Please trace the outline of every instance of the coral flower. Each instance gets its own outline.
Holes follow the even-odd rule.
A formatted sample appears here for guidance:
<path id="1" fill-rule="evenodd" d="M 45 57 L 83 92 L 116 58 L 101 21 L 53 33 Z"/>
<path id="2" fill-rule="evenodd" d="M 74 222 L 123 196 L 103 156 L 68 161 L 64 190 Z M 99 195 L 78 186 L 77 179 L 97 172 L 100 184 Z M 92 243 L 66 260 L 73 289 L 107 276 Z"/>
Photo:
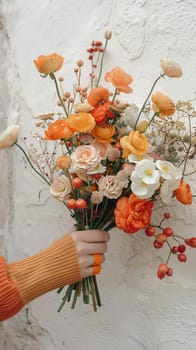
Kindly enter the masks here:
<path id="1" fill-rule="evenodd" d="M 111 106 L 110 102 L 106 102 L 103 104 L 97 104 L 93 109 L 91 112 L 97 124 L 98 123 L 102 123 L 106 121 L 107 119 L 114 118 L 114 113 L 110 110 L 110 106 Z"/>
<path id="2" fill-rule="evenodd" d="M 40 73 L 45 74 L 50 74 L 55 72 L 61 68 L 63 63 L 64 59 L 63 57 L 54 53 L 54 54 L 47 55 L 43 55 L 39 56 L 35 61 L 34 59 L 34 63 L 36 67 L 36 68 Z"/>
<path id="3" fill-rule="evenodd" d="M 69 115 L 69 117 L 70 118 L 66 119 L 66 125 L 76 132 L 84 132 L 91 131 L 95 126 L 95 121 L 93 117 L 90 113 L 81 112 L 79 113 Z"/>
<path id="4" fill-rule="evenodd" d="M 192 203 L 192 195 L 190 185 L 185 183 L 182 179 L 180 182 L 180 185 L 174 192 L 176 196 L 177 200 L 183 204 L 187 205 Z"/>
<path id="5" fill-rule="evenodd" d="M 59 156 L 56 161 L 56 166 L 60 169 L 65 170 L 70 168 L 71 162 L 71 157 L 67 155 L 63 156 Z"/>
<path id="6" fill-rule="evenodd" d="M 13 145 L 17 140 L 19 132 L 19 126 L 17 125 L 12 125 L 10 126 L 0 134 L 0 150 L 6 148 L 7 148 Z"/>
<path id="7" fill-rule="evenodd" d="M 124 70 L 117 66 L 118 67 L 114 67 L 111 71 L 106 73 L 105 75 L 105 79 L 107 82 L 111 82 L 114 87 L 118 89 L 118 93 L 119 92 L 129 93 L 132 92 L 132 88 L 129 85 L 133 80 L 132 76 L 126 73 Z"/>
<path id="8" fill-rule="evenodd" d="M 47 140 L 51 140 L 66 139 L 70 138 L 73 134 L 73 130 L 68 126 L 65 119 L 60 119 L 53 122 L 50 124 L 49 124 L 48 128 L 45 132 L 45 136 Z"/>
<path id="9" fill-rule="evenodd" d="M 117 202 L 116 207 L 114 212 L 116 225 L 119 229 L 123 229 L 125 233 L 134 233 L 140 230 L 149 224 L 150 222 L 152 211 L 153 206 L 153 202 L 145 199 L 141 199 L 136 196 L 132 193 L 129 197 L 130 198 L 125 197 L 121 197 Z"/>
<path id="10" fill-rule="evenodd" d="M 152 107 L 155 112 L 157 112 L 161 117 L 173 115 L 175 111 L 175 107 L 173 101 L 166 95 L 160 92 L 157 92 L 153 94 L 151 99 L 153 103 Z"/>
<path id="11" fill-rule="evenodd" d="M 104 124 L 102 125 L 96 125 L 96 126 L 92 132 L 92 134 L 97 141 L 101 143 L 112 143 L 114 141 L 113 137 L 115 133 L 116 130 L 115 129 L 112 125 Z"/>
<path id="12" fill-rule="evenodd" d="M 124 136 L 120 139 L 120 143 L 124 151 L 123 156 L 126 157 L 131 153 L 138 155 L 142 155 L 146 153 L 147 150 L 150 145 L 147 140 L 145 136 L 138 131 L 131 131 L 129 135 L 128 136 Z"/>
<path id="13" fill-rule="evenodd" d="M 108 102 L 109 98 L 109 90 L 105 88 L 101 87 L 97 87 L 97 88 L 92 89 L 88 97 L 88 103 L 92 106 L 94 106 L 101 102 L 101 103 Z"/>

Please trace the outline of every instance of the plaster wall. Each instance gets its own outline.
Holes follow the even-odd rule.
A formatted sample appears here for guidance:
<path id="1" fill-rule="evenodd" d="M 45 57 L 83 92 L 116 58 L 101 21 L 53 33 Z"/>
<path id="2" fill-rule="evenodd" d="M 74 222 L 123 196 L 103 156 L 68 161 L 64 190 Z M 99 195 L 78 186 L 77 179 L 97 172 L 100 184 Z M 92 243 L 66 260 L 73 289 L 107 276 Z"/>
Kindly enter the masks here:
<path id="1" fill-rule="evenodd" d="M 41 54 L 56 52 L 66 57 L 63 71 L 68 89 L 73 81 L 73 67 L 79 58 L 86 59 L 86 49 L 92 40 L 102 40 L 105 30 L 110 28 L 113 34 L 106 57 L 106 69 L 119 65 L 134 77 L 133 94 L 123 99 L 142 105 L 152 83 L 160 71 L 159 64 L 161 58 L 166 57 L 176 60 L 183 67 L 184 75 L 180 80 L 164 80 L 160 82 L 159 88 L 174 99 L 190 99 L 194 97 L 196 76 L 196 4 L 194 0 L 156 0 L 57 0 L 34 1 L 16 0 L 0 0 L 0 132 L 7 125 L 18 122 L 21 127 L 21 138 L 30 135 L 35 116 L 52 110 L 56 99 L 50 80 L 41 80 L 31 61 Z M 175 273 L 173 278 L 161 281 L 156 278 L 156 267 L 165 257 L 165 251 L 155 251 L 149 239 L 145 238 L 143 232 L 130 237 L 113 229 L 103 273 L 98 277 L 104 306 L 96 313 L 80 303 L 74 312 L 67 307 L 60 315 L 56 311 L 59 299 L 55 292 L 51 292 L 33 302 L 16 316 L 0 325 L 0 350 L 84 350 L 88 347 L 97 350 L 196 350 L 196 279 L 195 275 L 196 251 L 189 252 L 188 261 L 185 265 L 172 261 Z M 60 203 L 50 198 L 44 187 L 42 196 L 39 200 L 40 182 L 24 169 L 21 156 L 16 149 L 10 149 L 0 153 L 0 176 L 1 184 L 0 209 L 0 248 L 10 261 L 29 256 L 44 248 L 67 231 L 72 224 Z M 191 208 L 172 208 L 173 223 L 180 234 L 195 235 L 196 215 L 196 206 L 195 201 Z M 196 192 L 195 179 L 192 180 L 193 192 Z"/>

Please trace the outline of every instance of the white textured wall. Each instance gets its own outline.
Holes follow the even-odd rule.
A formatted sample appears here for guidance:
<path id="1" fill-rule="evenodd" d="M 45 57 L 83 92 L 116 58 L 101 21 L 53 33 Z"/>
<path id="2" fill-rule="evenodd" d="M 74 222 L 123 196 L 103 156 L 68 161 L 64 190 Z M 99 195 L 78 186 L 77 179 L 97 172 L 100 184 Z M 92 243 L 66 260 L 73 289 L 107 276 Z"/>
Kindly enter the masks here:
<path id="1" fill-rule="evenodd" d="M 31 61 L 40 54 L 56 52 L 66 57 L 63 72 L 66 77 L 68 89 L 73 81 L 71 71 L 77 59 L 86 57 L 85 50 L 93 39 L 101 40 L 106 29 L 111 29 L 114 34 L 106 58 L 106 65 L 110 68 L 118 64 L 134 76 L 134 92 L 128 99 L 141 105 L 152 82 L 159 72 L 159 62 L 161 58 L 168 57 L 179 62 L 183 66 L 184 76 L 179 80 L 166 80 L 161 82 L 159 87 L 174 99 L 192 97 L 195 90 L 196 72 L 196 0 L 134 0 L 33 0 L 0 0 L 0 6 L 0 103 L 0 129 L 13 122 L 19 122 L 22 128 L 22 136 L 29 134 L 34 116 L 51 110 L 55 100 L 51 82 L 40 79 Z M 140 234 L 131 237 L 114 230 L 111 235 L 107 260 L 99 280 L 104 306 L 95 314 L 89 308 L 79 304 L 74 312 L 68 308 L 60 314 L 56 314 L 58 299 L 55 292 L 50 293 L 35 301 L 30 305 L 27 318 L 25 310 L 15 317 L 0 326 L 0 350 L 84 350 L 88 347 L 97 350 L 196 350 L 196 251 L 190 252 L 187 264 L 173 263 L 175 274 L 173 278 L 162 281 L 156 280 L 156 266 L 165 258 L 164 251 L 158 252 L 153 249 L 150 241 Z M 10 261 L 30 255 L 45 247 L 66 231 L 69 225 L 69 218 L 60 204 L 49 197 L 45 190 L 40 201 L 37 196 L 41 184 L 24 169 L 17 150 L 11 149 L 0 154 L 0 173 L 1 185 L 0 208 L 0 244 L 4 241 L 5 253 Z M 195 203 L 190 210 L 181 209 L 173 211 L 175 225 L 181 234 L 195 235 L 196 207 Z"/>

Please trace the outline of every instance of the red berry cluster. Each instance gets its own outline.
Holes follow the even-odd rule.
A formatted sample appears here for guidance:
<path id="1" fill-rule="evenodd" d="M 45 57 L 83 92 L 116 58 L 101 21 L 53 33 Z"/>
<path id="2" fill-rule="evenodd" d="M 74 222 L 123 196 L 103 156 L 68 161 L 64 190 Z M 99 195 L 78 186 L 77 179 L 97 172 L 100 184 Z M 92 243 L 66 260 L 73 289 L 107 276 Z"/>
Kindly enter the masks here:
<path id="1" fill-rule="evenodd" d="M 93 40 L 91 44 L 91 46 L 88 50 L 87 48 L 87 53 L 88 51 L 89 55 L 88 59 L 91 60 L 93 59 L 94 55 L 94 53 L 101 52 L 99 53 L 103 53 L 104 50 L 102 46 L 102 42 L 100 41 L 95 41 Z"/>
<path id="2" fill-rule="evenodd" d="M 168 262 L 172 254 L 173 255 L 177 256 L 178 261 L 183 262 L 187 262 L 187 256 L 185 253 L 186 249 L 186 245 L 196 249 L 196 237 L 189 238 L 185 238 L 178 235 L 174 233 L 173 229 L 170 227 L 161 227 L 164 221 L 170 218 L 170 214 L 166 212 L 163 217 L 159 225 L 151 225 L 147 226 L 145 230 L 145 234 L 149 237 L 154 237 L 153 244 L 154 248 L 158 249 L 162 248 L 166 243 L 169 249 L 169 253 L 166 264 L 160 264 L 157 271 L 157 277 L 162 280 L 166 276 L 173 276 L 173 270 L 168 266 Z M 170 239 L 173 239 L 177 245 L 171 245 Z"/>

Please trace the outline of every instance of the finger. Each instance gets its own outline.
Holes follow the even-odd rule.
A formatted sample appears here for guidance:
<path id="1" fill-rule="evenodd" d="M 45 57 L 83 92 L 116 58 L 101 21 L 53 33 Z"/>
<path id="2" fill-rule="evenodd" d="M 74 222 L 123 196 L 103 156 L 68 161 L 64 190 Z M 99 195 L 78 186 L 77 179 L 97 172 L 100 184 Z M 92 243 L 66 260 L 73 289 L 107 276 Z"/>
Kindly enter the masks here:
<path id="1" fill-rule="evenodd" d="M 87 242 L 108 242 L 110 238 L 108 232 L 101 230 L 88 230 L 86 231 L 79 231 L 82 235 L 82 239 Z"/>
<path id="2" fill-rule="evenodd" d="M 88 268 L 86 272 L 86 276 L 90 276 L 99 274 L 101 271 L 101 265 L 95 265 L 93 266 Z"/>
<path id="3" fill-rule="evenodd" d="M 101 254 L 105 253 L 107 250 L 107 244 L 105 243 L 92 243 L 80 242 L 77 246 L 78 255 L 82 255 L 99 254 L 97 253 Z"/>

